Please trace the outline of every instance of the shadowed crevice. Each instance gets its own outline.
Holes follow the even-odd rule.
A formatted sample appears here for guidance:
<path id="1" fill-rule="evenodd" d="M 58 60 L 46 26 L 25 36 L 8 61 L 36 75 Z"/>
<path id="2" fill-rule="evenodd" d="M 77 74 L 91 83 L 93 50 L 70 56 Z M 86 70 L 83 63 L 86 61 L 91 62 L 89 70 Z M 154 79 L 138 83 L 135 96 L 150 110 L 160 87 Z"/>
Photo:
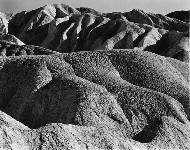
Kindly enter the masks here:
<path id="1" fill-rule="evenodd" d="M 152 142 L 152 141 L 157 135 L 159 128 L 162 123 L 162 121 L 157 118 L 158 119 L 156 119 L 148 125 L 144 127 L 144 129 L 133 137 L 133 141 L 134 140 L 138 141 L 142 143 L 147 143 Z"/>

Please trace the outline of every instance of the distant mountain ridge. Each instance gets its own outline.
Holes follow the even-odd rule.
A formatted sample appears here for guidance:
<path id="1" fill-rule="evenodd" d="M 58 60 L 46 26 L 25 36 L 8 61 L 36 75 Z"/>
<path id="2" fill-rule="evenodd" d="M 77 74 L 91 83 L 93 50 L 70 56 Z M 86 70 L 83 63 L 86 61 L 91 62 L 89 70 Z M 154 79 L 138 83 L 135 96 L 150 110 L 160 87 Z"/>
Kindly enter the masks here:
<path id="1" fill-rule="evenodd" d="M 190 10 L 186 11 L 178 11 L 172 12 L 166 15 L 167 16 L 173 18 L 175 18 L 182 21 L 189 23 L 190 21 Z"/>
<path id="2" fill-rule="evenodd" d="M 122 49 L 138 47 L 147 47 L 156 44 L 156 42 L 160 40 L 165 33 L 170 32 L 176 31 L 176 36 L 182 38 L 178 32 L 184 32 L 184 38 L 188 38 L 185 36 L 189 30 L 189 24 L 158 14 L 147 13 L 141 10 L 135 9 L 129 12 L 123 13 L 109 13 L 107 14 L 98 12 L 92 9 L 86 8 L 80 8 L 76 9 L 64 4 L 59 5 L 53 4 L 55 5 L 47 5 L 38 9 L 32 11 L 26 12 L 22 12 L 15 15 L 9 22 L 9 33 L 14 35 L 22 41 L 27 44 L 32 45 L 36 45 L 40 46 L 60 52 L 87 51 L 91 50 L 104 49 L 108 50 L 121 48 Z M 182 53 L 186 54 L 187 49 L 183 47 Z"/>

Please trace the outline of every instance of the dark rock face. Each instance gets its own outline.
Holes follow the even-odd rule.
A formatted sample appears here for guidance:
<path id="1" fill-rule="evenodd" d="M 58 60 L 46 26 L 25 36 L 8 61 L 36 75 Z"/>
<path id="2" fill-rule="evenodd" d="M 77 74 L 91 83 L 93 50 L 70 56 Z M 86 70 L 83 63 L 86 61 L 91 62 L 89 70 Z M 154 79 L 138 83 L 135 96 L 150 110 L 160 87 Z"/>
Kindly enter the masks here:
<path id="1" fill-rule="evenodd" d="M 11 17 L 7 23 L 7 32 L 0 32 L 0 149 L 74 149 L 88 150 L 103 149 L 135 150 L 140 149 L 146 150 L 159 149 L 190 149 L 190 121 L 189 50 L 188 23 L 157 14 L 146 13 L 140 10 L 134 10 L 124 13 L 117 12 L 111 13 L 101 13 L 89 8 L 73 8 L 63 4 L 59 5 L 55 4 L 45 6 L 29 12 L 24 11 Z"/>
<path id="2" fill-rule="evenodd" d="M 189 23 L 190 15 L 190 11 L 174 11 L 176 12 L 172 12 L 166 15 L 167 16 L 171 18 L 175 18 L 182 21 Z"/>
<path id="3" fill-rule="evenodd" d="M 91 8 L 83 7 L 79 7 L 81 8 L 77 8 L 78 11 L 83 14 L 87 13 L 95 15 L 102 15 L 102 13 L 95 10 Z"/>
<path id="4" fill-rule="evenodd" d="M 160 28 L 163 28 L 167 30 L 175 30 L 183 32 L 188 31 L 189 26 L 187 24 L 171 18 L 160 14 L 157 14 L 147 13 L 141 10 L 137 10 L 135 9 L 129 12 L 124 13 L 124 15 L 128 20 L 133 22 L 142 24 L 146 24 Z"/>
<path id="5" fill-rule="evenodd" d="M 187 33 L 182 33 L 175 31 L 171 31 L 162 36 L 162 38 L 156 42 L 156 44 L 150 46 L 145 48 L 145 50 L 153 52 L 163 56 L 170 57 L 177 59 L 181 61 L 187 62 L 188 64 L 189 60 L 189 38 Z"/>

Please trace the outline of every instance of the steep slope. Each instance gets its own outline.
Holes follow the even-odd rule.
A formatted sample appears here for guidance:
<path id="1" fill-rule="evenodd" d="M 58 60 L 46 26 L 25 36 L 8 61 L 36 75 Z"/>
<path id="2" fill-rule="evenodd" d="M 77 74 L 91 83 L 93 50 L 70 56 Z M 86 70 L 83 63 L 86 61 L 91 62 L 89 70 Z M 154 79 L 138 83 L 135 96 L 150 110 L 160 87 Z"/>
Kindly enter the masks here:
<path id="1" fill-rule="evenodd" d="M 185 23 L 180 21 L 180 20 L 173 19 L 163 15 L 159 14 L 157 14 L 147 13 L 141 10 L 135 9 L 131 10 L 133 11 L 127 12 L 123 14 L 129 21 L 137 23 L 146 24 L 160 28 L 163 28 L 167 30 L 175 30 L 179 31 L 184 32 L 189 30 L 189 26 Z"/>
<path id="2" fill-rule="evenodd" d="M 25 44 L 13 35 L 8 34 L 4 34 L 0 33 L 0 41 L 8 42 L 9 43 L 19 45 L 25 45 Z"/>
<path id="3" fill-rule="evenodd" d="M 30 134 L 30 129 L 26 126 L 12 118 L 6 114 L 4 112 L 0 111 L 0 148 L 4 150 L 5 149 L 20 149 L 27 150 L 31 147 L 28 141 L 29 140 L 28 135 L 29 132 Z"/>
<path id="4" fill-rule="evenodd" d="M 42 41 L 45 36 L 46 36 L 49 23 L 56 18 L 61 18 L 73 13 L 79 13 L 77 10 L 67 5 L 63 4 L 57 5 L 59 4 L 55 4 L 53 5 L 47 5 L 38 9 L 27 12 L 28 11 L 24 11 L 15 15 L 10 21 L 9 24 L 9 33 L 14 35 L 16 36 L 24 42 L 28 44 L 34 44 L 35 41 L 35 45 L 39 45 Z"/>
<path id="5" fill-rule="evenodd" d="M 9 17 L 0 13 L 0 149 L 45 150 L 49 149 L 104 150 L 147 150 L 180 149 L 185 150 L 190 149 L 190 117 L 189 54 L 189 24 L 179 19 L 175 19 L 175 13 L 170 17 L 159 14 L 148 13 L 137 9 L 127 12 L 102 13 L 90 8 L 76 8 L 63 4 L 52 4 L 30 11 L 24 11 Z"/>
<path id="6" fill-rule="evenodd" d="M 17 27 L 16 18 L 20 18 L 19 14 L 9 23 L 10 29 L 10 34 L 15 34 L 16 28 L 24 29 L 24 31 L 18 32 L 16 34 L 19 38 L 27 44 L 37 45 L 45 47 L 51 49 L 59 51 L 61 48 L 63 52 L 67 52 L 66 49 L 72 51 L 86 50 L 107 49 L 112 49 L 117 42 L 124 38 L 133 39 L 144 31 L 141 28 L 142 32 L 138 31 L 139 27 L 130 23 L 130 24 L 124 21 L 120 20 L 110 20 L 106 18 L 101 16 L 97 16 L 90 14 L 84 14 L 82 15 L 78 14 L 74 14 L 60 18 L 55 18 L 55 14 L 50 20 L 40 20 L 38 19 L 36 23 L 32 21 L 40 17 L 34 16 L 33 20 L 25 21 L 23 22 L 28 22 L 27 25 L 31 27 L 21 26 Z M 131 48 L 132 42 L 128 44 L 128 40 L 125 45 L 125 42 L 123 48 Z M 41 25 L 41 21 L 46 22 L 45 24 Z M 35 28 L 34 24 L 39 24 Z M 34 27 L 30 26 L 31 23 Z M 44 7 L 42 11 L 45 11 Z M 27 14 L 22 16 L 28 16 Z M 134 33 L 136 35 L 130 35 Z M 128 35 L 129 31 L 131 34 Z M 47 15 L 44 16 L 48 17 Z M 33 12 L 28 12 L 31 13 Z"/>
<path id="7" fill-rule="evenodd" d="M 190 20 L 189 16 L 190 18 L 190 11 L 175 11 L 173 12 L 172 12 L 166 15 L 167 16 L 171 18 L 175 18 L 182 21 L 189 23 L 189 18 Z"/>
<path id="8" fill-rule="evenodd" d="M 89 8 L 81 8 L 75 9 L 66 5 L 57 5 L 48 5 L 32 11 L 16 14 L 9 22 L 9 33 L 15 35 L 22 41 L 27 44 L 40 46 L 60 52 L 88 51 L 101 50 L 122 49 L 138 47 L 145 48 L 155 44 L 157 45 L 152 47 L 162 47 L 160 50 L 164 51 L 163 56 L 170 57 L 180 60 L 185 61 L 189 60 L 187 51 L 189 43 L 187 37 L 189 26 L 187 23 L 158 14 L 146 13 L 140 10 L 134 10 L 124 13 L 117 12 L 113 13 L 101 13 Z M 177 45 L 169 49 L 165 46 L 163 50 L 163 48 L 162 42 L 158 42 L 161 38 L 164 43 L 170 43 L 170 39 L 166 40 L 166 33 L 170 32 L 170 30 L 176 30 L 177 33 L 170 38 L 175 38 L 176 35 L 182 39 Z M 183 49 L 178 52 L 186 54 L 175 55 L 173 51 L 179 51 L 176 49 Z M 149 51 L 159 54 L 158 50 L 148 50 Z M 173 54 L 171 55 L 171 50 Z"/>
<path id="9" fill-rule="evenodd" d="M 6 19 L 6 15 L 0 12 L 0 33 L 8 33 L 8 20 Z"/>
<path id="10" fill-rule="evenodd" d="M 145 48 L 146 51 L 150 51 L 163 56 L 170 57 L 180 60 L 180 61 L 189 62 L 190 49 L 189 44 L 189 34 L 187 33 L 182 33 L 175 31 L 171 31 L 162 36 L 162 38 L 155 43 L 157 44 L 151 45 Z"/>
<path id="11" fill-rule="evenodd" d="M 37 141 L 33 141 L 35 146 L 40 145 L 45 148 L 56 148 L 51 143 L 56 140 L 54 134 L 58 137 L 58 143 L 67 139 L 76 137 L 67 133 L 68 128 L 72 133 L 77 130 L 76 136 L 82 140 L 76 141 L 70 140 L 68 144 L 63 144 L 65 148 L 69 148 L 73 143 L 75 148 L 79 146 L 81 149 L 85 146 L 83 136 L 78 136 L 81 134 L 88 137 L 91 148 L 108 149 L 111 145 L 112 149 L 122 147 L 125 149 L 135 146 L 135 143 L 141 147 L 140 143 L 133 141 L 134 140 L 145 143 L 144 148 L 152 147 L 156 147 L 161 143 L 161 147 L 168 148 L 174 147 L 175 148 L 189 148 L 188 144 L 183 145 L 185 141 L 184 138 L 189 142 L 189 121 L 190 117 L 189 110 L 189 88 L 188 83 L 184 76 L 168 62 L 166 58 L 146 52 L 135 50 L 114 50 L 110 51 L 83 52 L 50 56 L 38 56 L 16 57 L 5 58 L 1 59 L 2 68 L 0 73 L 1 77 L 0 105 L 0 109 L 31 128 L 38 128 L 52 122 L 66 124 L 72 124 L 75 126 L 67 125 L 59 125 L 53 124 L 37 130 L 42 136 L 43 140 Z M 166 144 L 163 139 L 172 139 L 172 141 Z M 44 137 L 43 133 L 49 133 L 48 138 Z M 181 134 L 182 131 L 182 135 L 176 137 L 171 134 Z M 133 140 L 127 145 L 123 143 Z M 61 145 L 57 144 L 55 146 L 61 148 Z M 93 139 L 91 134 L 98 138 Z M 175 143 L 174 140 L 182 142 Z M 100 132 L 105 134 L 100 136 Z M 147 136 L 142 136 L 145 132 Z M 89 133 L 85 133 L 87 129 Z M 166 132 L 171 129 L 171 132 Z"/>

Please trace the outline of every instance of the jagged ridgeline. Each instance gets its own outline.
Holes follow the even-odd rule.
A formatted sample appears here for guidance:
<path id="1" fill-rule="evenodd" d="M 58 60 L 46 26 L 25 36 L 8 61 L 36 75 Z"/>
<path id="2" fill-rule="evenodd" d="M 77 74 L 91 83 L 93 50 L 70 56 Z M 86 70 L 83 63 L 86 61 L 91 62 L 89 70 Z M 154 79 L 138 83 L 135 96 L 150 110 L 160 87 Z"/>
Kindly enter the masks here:
<path id="1" fill-rule="evenodd" d="M 129 12 L 102 13 L 90 8 L 76 8 L 63 4 L 53 4 L 29 11 L 25 11 L 15 14 L 6 14 L 0 13 L 0 149 L 5 150 L 9 149 L 30 150 L 64 149 L 77 150 L 145 150 L 162 149 L 175 150 L 180 149 L 185 150 L 190 149 L 190 100 L 189 77 L 189 24 L 187 20 L 188 11 L 178 11 L 165 15 L 150 13 L 135 9 Z"/>

